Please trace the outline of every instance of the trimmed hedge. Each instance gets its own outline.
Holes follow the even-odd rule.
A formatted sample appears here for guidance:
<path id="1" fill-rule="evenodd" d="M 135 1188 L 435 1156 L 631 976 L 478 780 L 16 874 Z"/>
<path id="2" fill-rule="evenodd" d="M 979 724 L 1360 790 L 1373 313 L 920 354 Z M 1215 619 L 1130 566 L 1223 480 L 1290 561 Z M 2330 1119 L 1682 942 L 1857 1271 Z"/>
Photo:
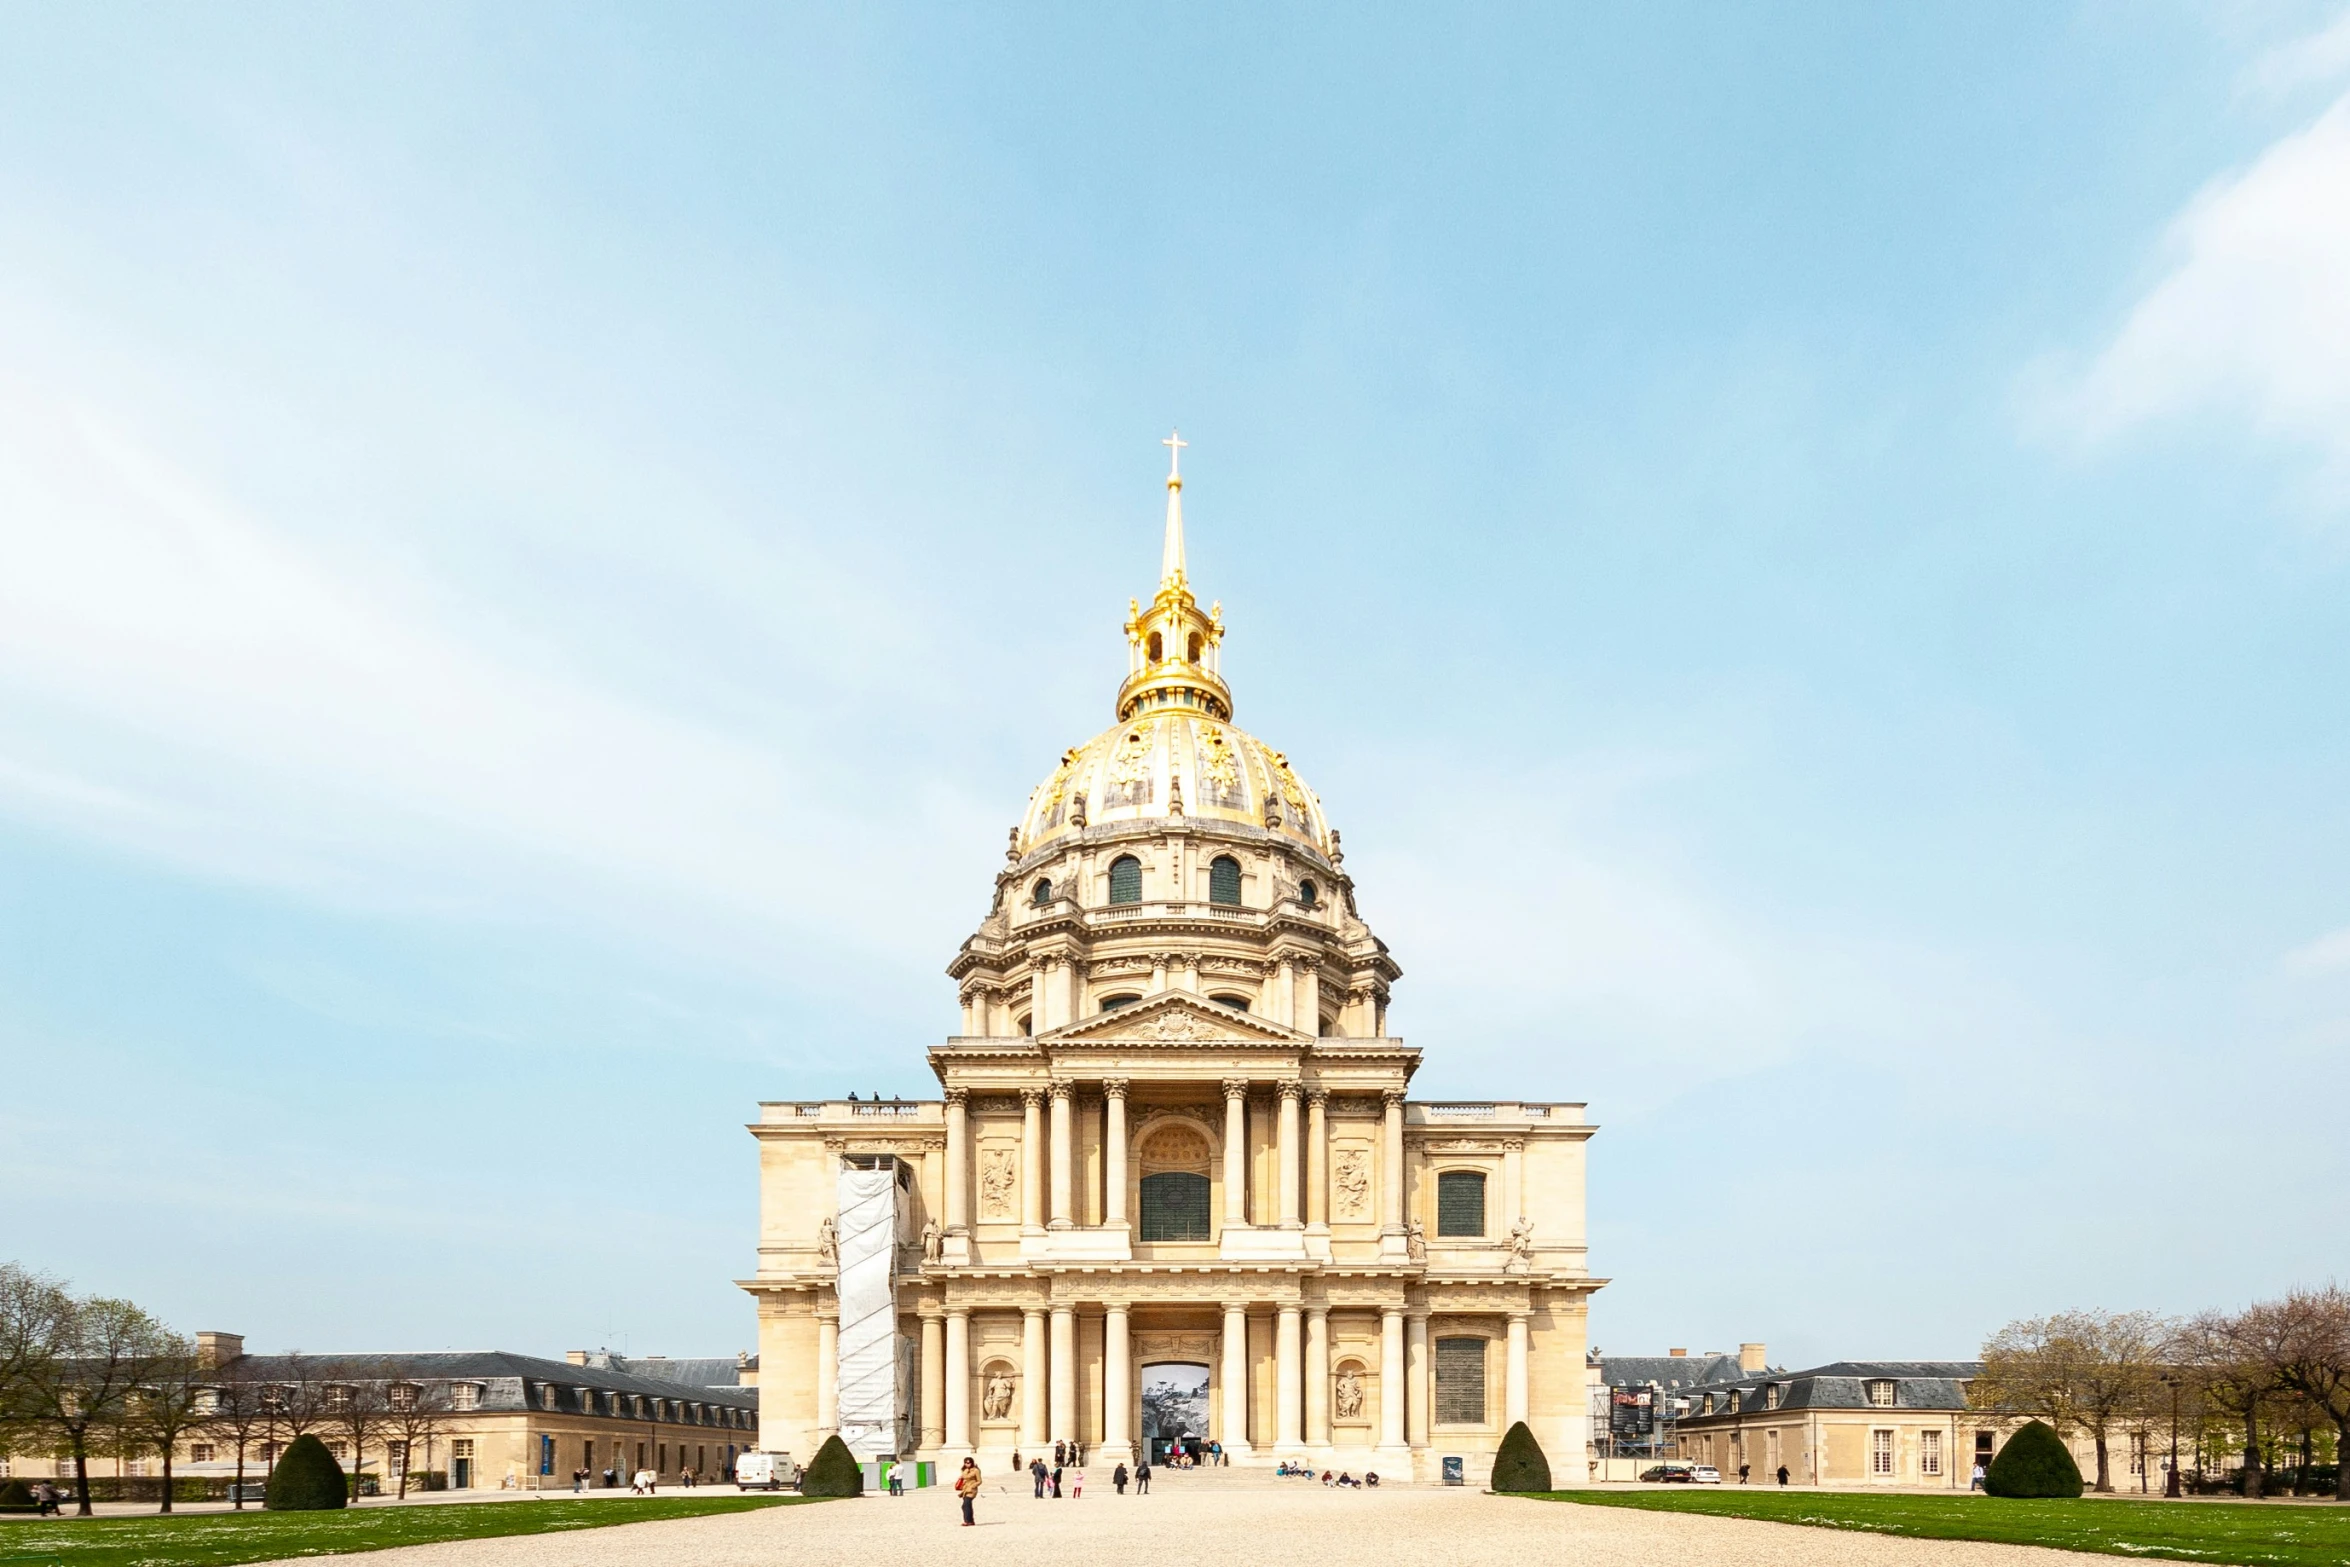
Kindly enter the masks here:
<path id="1" fill-rule="evenodd" d="M 28 1513 L 37 1511 L 38 1505 L 29 1484 L 21 1479 L 12 1479 L 0 1484 L 0 1513 Z"/>
<path id="2" fill-rule="evenodd" d="M 1497 1493 L 1523 1493 L 1546 1492 L 1552 1489 L 1551 1473 L 1545 1454 L 1525 1423 L 1521 1420 L 1510 1427 L 1497 1450 L 1491 1471 L 1490 1488 Z"/>
<path id="3" fill-rule="evenodd" d="M 327 1510 L 344 1508 L 349 1501 L 348 1488 L 343 1469 L 318 1437 L 305 1433 L 289 1444 L 267 1479 L 264 1507 L 272 1511 Z"/>
<path id="4" fill-rule="evenodd" d="M 2079 1498 L 2084 1490 L 2083 1477 L 2069 1450 L 2051 1427 L 2038 1420 L 2027 1422 L 2002 1446 L 1988 1470 L 1984 1487 L 1990 1495 L 2014 1498 Z"/>
<path id="5" fill-rule="evenodd" d="M 853 1497 L 861 1495 L 864 1481 L 863 1473 L 843 1441 L 836 1433 L 824 1442 L 802 1475 L 799 1488 L 802 1495 L 813 1497 Z"/>

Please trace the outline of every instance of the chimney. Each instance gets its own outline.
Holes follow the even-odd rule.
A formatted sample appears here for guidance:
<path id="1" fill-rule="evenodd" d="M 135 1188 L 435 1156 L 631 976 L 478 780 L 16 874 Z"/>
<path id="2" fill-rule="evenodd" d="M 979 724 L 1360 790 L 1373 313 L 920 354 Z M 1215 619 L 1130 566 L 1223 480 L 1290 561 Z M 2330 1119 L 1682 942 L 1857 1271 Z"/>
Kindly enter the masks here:
<path id="1" fill-rule="evenodd" d="M 196 1335 L 196 1356 L 198 1368 L 205 1370 L 216 1370 L 243 1357 L 243 1334 L 217 1331 L 199 1331 Z"/>
<path id="2" fill-rule="evenodd" d="M 1741 1372 L 1749 1375 L 1758 1374 L 1767 1369 L 1766 1345 L 1761 1342 L 1745 1342 L 1740 1345 L 1739 1360 Z"/>
<path id="3" fill-rule="evenodd" d="M 585 1350 L 572 1350 L 566 1352 L 565 1358 L 567 1363 L 576 1366 L 584 1366 L 588 1364 L 589 1352 Z"/>
<path id="4" fill-rule="evenodd" d="M 1687 1348 L 1676 1347 L 1668 1350 L 1668 1355 L 1672 1358 L 1686 1358 L 1688 1354 Z"/>

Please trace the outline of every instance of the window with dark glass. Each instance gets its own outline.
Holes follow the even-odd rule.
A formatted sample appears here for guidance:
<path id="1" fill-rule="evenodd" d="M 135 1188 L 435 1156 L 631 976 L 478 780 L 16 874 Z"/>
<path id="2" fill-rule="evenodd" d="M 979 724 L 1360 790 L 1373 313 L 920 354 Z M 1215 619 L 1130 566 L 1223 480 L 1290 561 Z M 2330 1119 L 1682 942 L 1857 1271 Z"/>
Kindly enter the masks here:
<path id="1" fill-rule="evenodd" d="M 1229 856 L 1218 856 L 1210 865 L 1210 897 L 1212 903 L 1229 906 L 1238 906 L 1241 902 L 1241 869 L 1237 860 Z"/>
<path id="2" fill-rule="evenodd" d="M 1039 878 L 1032 889 L 1032 901 L 1039 906 L 1049 903 L 1053 896 L 1053 886 L 1049 878 Z"/>
<path id="3" fill-rule="evenodd" d="M 1142 870 L 1139 859 L 1127 854 L 1114 860 L 1109 869 L 1109 902 L 1114 905 L 1139 903 L 1142 897 Z"/>
<path id="4" fill-rule="evenodd" d="M 1440 1174 L 1438 1180 L 1438 1233 L 1440 1237 L 1481 1237 L 1486 1233 L 1485 1210 L 1486 1177 L 1483 1173 L 1467 1171 L 1447 1171 Z"/>
<path id="5" fill-rule="evenodd" d="M 1100 1003 L 1100 1010 L 1107 1012 L 1133 1005 L 1142 999 L 1140 995 L 1131 993 L 1104 996 Z"/>
<path id="6" fill-rule="evenodd" d="M 1249 999 L 1243 996 L 1231 994 L 1217 994 L 1210 997 L 1210 1001 L 1244 1013 L 1250 1009 Z"/>
<path id="7" fill-rule="evenodd" d="M 1435 1395 L 1433 1399 L 1435 1420 L 1438 1424 L 1483 1424 L 1486 1418 L 1486 1339 L 1467 1336 L 1463 1338 L 1439 1338 L 1434 1344 Z"/>
<path id="8" fill-rule="evenodd" d="M 1298 894 L 1298 901 L 1302 907 L 1309 909 L 1318 907 L 1318 886 L 1311 878 L 1300 882 Z"/>
<path id="9" fill-rule="evenodd" d="M 1207 1176 L 1187 1172 L 1163 1172 L 1144 1176 L 1139 1183 L 1141 1214 L 1140 1239 L 1144 1241 L 1205 1241 L 1209 1239 L 1210 1182 Z"/>

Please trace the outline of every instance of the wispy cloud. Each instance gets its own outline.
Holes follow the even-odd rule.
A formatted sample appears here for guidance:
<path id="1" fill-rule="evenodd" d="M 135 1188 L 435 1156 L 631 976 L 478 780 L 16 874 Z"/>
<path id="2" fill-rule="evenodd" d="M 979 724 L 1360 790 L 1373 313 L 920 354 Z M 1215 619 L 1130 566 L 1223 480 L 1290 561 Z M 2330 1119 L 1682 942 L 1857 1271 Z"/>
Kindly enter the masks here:
<path id="1" fill-rule="evenodd" d="M 2350 926 L 2319 937 L 2286 953 L 2279 964 L 2283 972 L 2294 977 L 2316 977 L 2350 970 Z"/>
<path id="2" fill-rule="evenodd" d="M 2137 301 L 2114 338 L 2076 375 L 2045 369 L 2038 412 L 2058 432 L 2095 442 L 2200 414 L 2236 419 L 2265 436 L 2315 451 L 2328 500 L 2350 499 L 2350 96 L 2335 100 L 2314 122 L 2272 144 L 2246 169 L 2213 182 L 2172 223 L 2168 243 L 2173 257 L 2160 279 Z"/>

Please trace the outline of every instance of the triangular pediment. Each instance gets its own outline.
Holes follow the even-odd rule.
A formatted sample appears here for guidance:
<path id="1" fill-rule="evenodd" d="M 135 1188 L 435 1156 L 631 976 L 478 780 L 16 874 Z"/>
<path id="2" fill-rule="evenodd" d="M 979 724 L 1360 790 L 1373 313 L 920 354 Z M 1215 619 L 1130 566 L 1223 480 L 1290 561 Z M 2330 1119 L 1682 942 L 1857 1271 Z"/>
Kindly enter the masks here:
<path id="1" fill-rule="evenodd" d="M 1245 1013 L 1241 1013 L 1186 992 L 1168 991 L 1126 1007 L 1053 1030 L 1045 1037 L 1060 1042 L 1170 1044 L 1265 1044 L 1294 1045 L 1303 1035 Z"/>

